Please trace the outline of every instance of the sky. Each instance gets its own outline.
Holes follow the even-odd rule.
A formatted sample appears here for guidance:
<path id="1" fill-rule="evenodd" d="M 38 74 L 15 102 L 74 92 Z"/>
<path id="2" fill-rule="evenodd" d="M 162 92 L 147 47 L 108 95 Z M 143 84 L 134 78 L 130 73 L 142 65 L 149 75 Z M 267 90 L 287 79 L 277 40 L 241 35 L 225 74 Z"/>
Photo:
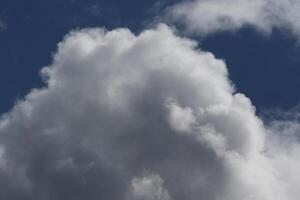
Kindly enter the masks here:
<path id="1" fill-rule="evenodd" d="M 128 27 L 134 32 L 138 32 L 149 25 L 157 16 L 161 15 L 160 10 L 169 5 L 174 5 L 177 1 L 167 0 L 162 1 L 152 0 L 127 2 L 115 0 L 108 1 L 90 0 L 86 1 L 78 0 L 48 1 L 26 0 L 22 1 L 12 0 L 7 1 L 1 0 L 0 5 L 1 63 L 0 83 L 1 91 L 0 113 L 6 112 L 11 109 L 16 101 L 23 98 L 32 88 L 40 87 L 42 83 L 39 73 L 40 69 L 51 62 L 51 56 L 55 52 L 57 43 L 71 30 L 89 27 L 105 27 L 109 29 L 120 27 Z M 300 61 L 297 57 L 299 50 L 298 39 L 292 36 L 285 30 L 277 30 L 267 37 L 250 28 L 246 28 L 233 32 L 220 32 L 201 39 L 201 47 L 206 50 L 211 51 L 219 58 L 224 59 L 228 64 L 231 78 L 237 88 L 248 96 L 259 109 L 281 108 L 286 109 L 294 107 L 299 102 L 300 96 L 296 91 L 300 83 L 299 77 L 300 73 L 299 65 Z"/>
<path id="2" fill-rule="evenodd" d="M 296 0 L 151 0 L 140 1 L 101 0 L 0 0 L 0 199 L 61 200 L 89 200 L 98 199 L 115 200 L 197 200 L 201 199 L 224 200 L 299 200 L 300 130 L 299 113 L 300 61 L 299 57 L 300 21 L 300 3 Z"/>

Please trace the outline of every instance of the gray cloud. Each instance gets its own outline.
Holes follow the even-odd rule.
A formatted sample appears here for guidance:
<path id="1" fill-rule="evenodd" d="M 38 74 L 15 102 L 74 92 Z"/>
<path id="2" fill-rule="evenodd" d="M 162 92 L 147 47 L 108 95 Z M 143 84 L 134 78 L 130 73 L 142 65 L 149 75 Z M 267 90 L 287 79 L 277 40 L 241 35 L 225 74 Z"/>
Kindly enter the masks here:
<path id="1" fill-rule="evenodd" d="M 2 116 L 0 123 L 0 199 L 62 200 L 91 199 L 157 200 L 182 199 L 189 200 L 204 199 L 225 200 L 256 199 L 262 200 L 287 199 L 296 200 L 299 195 L 297 189 L 300 185 L 296 169 L 300 162 L 298 141 L 291 142 L 279 143 L 282 137 L 274 126 L 266 128 L 255 114 L 255 109 L 248 98 L 241 94 L 237 94 L 228 77 L 227 69 L 224 61 L 216 59 L 211 53 L 196 49 L 197 42 L 176 36 L 170 28 L 165 25 L 160 25 L 154 29 L 147 30 L 136 36 L 127 29 L 117 29 L 110 31 L 102 29 L 86 29 L 69 33 L 59 45 L 51 65 L 41 70 L 48 87 L 33 90 L 8 113 Z"/>

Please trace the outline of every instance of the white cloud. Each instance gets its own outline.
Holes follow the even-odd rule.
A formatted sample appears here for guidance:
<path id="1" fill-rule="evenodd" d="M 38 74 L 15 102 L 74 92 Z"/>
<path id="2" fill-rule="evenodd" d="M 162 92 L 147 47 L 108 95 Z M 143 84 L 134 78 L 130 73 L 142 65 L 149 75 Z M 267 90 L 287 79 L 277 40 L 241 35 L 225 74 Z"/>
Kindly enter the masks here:
<path id="1" fill-rule="evenodd" d="M 242 94 L 236 93 L 228 77 L 227 69 L 224 61 L 216 59 L 211 53 L 196 49 L 196 42 L 188 39 L 177 37 L 167 25 L 160 25 L 155 29 L 147 30 L 136 36 L 127 29 L 117 29 L 110 31 L 102 29 L 86 29 L 68 34 L 59 45 L 52 64 L 41 71 L 47 82 L 47 87 L 33 90 L 8 113 L 0 121 L 0 132 L 1 160 L 0 183 L 3 199 L 108 199 L 127 199 L 129 194 L 138 199 L 157 200 L 180 199 L 191 200 L 202 199 L 225 200 L 255 199 L 260 200 L 296 200 L 300 196 L 297 190 L 300 186 L 297 168 L 300 162 L 299 153 L 300 149 L 297 140 L 287 140 L 275 126 L 266 129 L 259 118 L 255 114 L 255 109 L 248 98 Z M 154 175 L 137 176 L 146 170 L 154 173 Z M 295 132 L 288 131 L 292 136 Z"/>
<path id="2" fill-rule="evenodd" d="M 190 1 L 184 1 L 168 9 L 168 14 L 173 20 L 178 21 L 186 25 L 188 32 L 206 35 L 218 31 L 234 31 L 246 26 L 252 26 L 263 32 L 267 33 L 271 32 L 273 28 L 287 29 L 297 36 L 300 36 L 300 15 L 298 11 L 300 7 L 300 2 L 296 0 L 221 0 L 194 0 Z"/>
<path id="3" fill-rule="evenodd" d="M 164 182 L 159 175 L 146 175 L 142 177 L 136 177 L 132 180 L 131 185 L 131 189 L 130 200 L 170 200 L 170 197 L 168 192 L 163 186 Z"/>

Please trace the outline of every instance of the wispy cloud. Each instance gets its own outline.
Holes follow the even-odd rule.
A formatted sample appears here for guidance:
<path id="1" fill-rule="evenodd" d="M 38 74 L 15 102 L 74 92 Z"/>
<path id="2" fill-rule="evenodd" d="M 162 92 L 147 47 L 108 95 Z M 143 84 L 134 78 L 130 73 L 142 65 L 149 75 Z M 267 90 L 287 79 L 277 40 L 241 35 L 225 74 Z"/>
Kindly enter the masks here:
<path id="1" fill-rule="evenodd" d="M 0 31 L 3 31 L 7 29 L 7 25 L 0 17 Z"/>
<path id="2" fill-rule="evenodd" d="M 229 1 L 223 0 L 194 0 L 190 1 L 184 1 L 169 8 L 168 11 L 168 15 L 169 19 L 179 22 L 185 25 L 189 33 L 206 35 L 218 31 L 234 31 L 246 26 L 251 26 L 264 33 L 270 33 L 275 28 L 286 29 L 291 31 L 295 36 L 300 36 L 300 16 L 299 14 L 300 2 L 293 0 L 233 0 Z"/>
<path id="3" fill-rule="evenodd" d="M 85 12 L 95 17 L 99 17 L 102 16 L 103 12 L 105 9 L 101 8 L 101 6 L 97 4 L 95 4 L 85 7 Z"/>

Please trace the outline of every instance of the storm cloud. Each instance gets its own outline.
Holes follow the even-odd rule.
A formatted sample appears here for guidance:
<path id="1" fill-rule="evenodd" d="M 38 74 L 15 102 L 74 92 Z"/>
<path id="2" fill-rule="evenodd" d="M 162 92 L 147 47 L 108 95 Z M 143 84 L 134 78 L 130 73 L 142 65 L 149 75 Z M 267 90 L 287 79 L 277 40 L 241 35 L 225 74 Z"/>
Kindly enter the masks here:
<path id="1" fill-rule="evenodd" d="M 121 200 L 197 200 L 202 199 L 225 200 L 288 200 L 296 200 L 299 196 L 300 178 L 297 169 L 300 163 L 300 146 L 295 137 L 296 132 L 290 126 L 284 125 L 285 135 L 276 122 L 267 127 L 263 123 L 255 114 L 255 108 L 246 96 L 236 92 L 228 77 L 227 67 L 223 60 L 216 59 L 212 53 L 200 50 L 195 41 L 177 36 L 170 27 L 160 23 L 157 28 L 146 30 L 137 36 L 127 29 L 117 29 L 109 31 L 102 28 L 86 29 L 70 32 L 59 45 L 51 65 L 43 68 L 41 72 L 46 83 L 44 88 L 34 89 L 9 112 L 3 115 L 0 122 L 0 199 L 61 200 L 92 199 Z"/>

